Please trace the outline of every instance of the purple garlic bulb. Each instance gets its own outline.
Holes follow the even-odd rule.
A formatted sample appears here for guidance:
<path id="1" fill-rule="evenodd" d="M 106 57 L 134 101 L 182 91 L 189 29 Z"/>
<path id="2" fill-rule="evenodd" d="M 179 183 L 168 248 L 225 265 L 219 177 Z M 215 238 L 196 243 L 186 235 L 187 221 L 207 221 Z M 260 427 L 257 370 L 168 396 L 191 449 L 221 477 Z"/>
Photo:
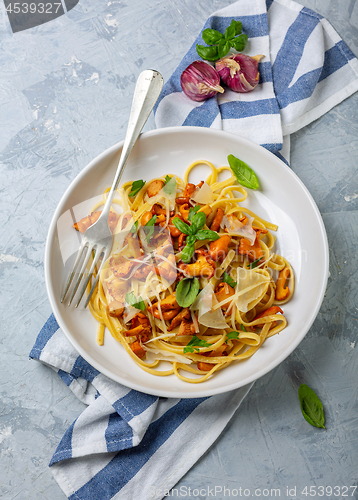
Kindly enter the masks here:
<path id="1" fill-rule="evenodd" d="M 214 67 L 203 61 L 197 60 L 190 64 L 182 73 L 180 82 L 184 93 L 192 100 L 197 101 L 202 101 L 215 96 L 218 92 L 223 93 L 224 89 L 220 86 L 220 76 Z"/>
<path id="2" fill-rule="evenodd" d="M 263 55 L 259 55 L 252 57 L 240 53 L 228 56 L 221 59 L 216 62 L 216 68 L 223 82 L 232 90 L 236 92 L 245 93 L 254 90 L 258 83 L 259 77 L 258 64 L 263 57 Z"/>

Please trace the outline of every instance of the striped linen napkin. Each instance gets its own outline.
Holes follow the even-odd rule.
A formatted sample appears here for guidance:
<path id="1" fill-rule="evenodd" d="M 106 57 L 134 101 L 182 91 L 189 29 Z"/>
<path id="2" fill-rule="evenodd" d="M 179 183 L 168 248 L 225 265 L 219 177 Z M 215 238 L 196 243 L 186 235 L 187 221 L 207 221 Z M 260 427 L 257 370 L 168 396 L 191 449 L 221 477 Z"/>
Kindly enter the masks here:
<path id="1" fill-rule="evenodd" d="M 204 44 L 200 34 L 165 86 L 156 108 L 156 124 L 158 128 L 173 126 L 201 126 L 224 130 L 256 142 L 289 164 L 289 135 L 320 117 L 337 104 L 358 90 L 358 61 L 330 24 L 318 14 L 291 0 L 239 0 L 211 16 L 203 28 L 212 28 L 223 32 L 233 19 L 241 21 L 249 40 L 244 52 L 251 57 L 260 54 L 265 56 L 259 64 L 260 80 L 254 91 L 246 93 L 236 93 L 226 88 L 224 93 L 202 102 L 191 101 L 182 91 L 180 81 L 181 72 L 192 62 L 199 59 L 196 50 L 196 44 Z"/>
<path id="2" fill-rule="evenodd" d="M 39 334 L 30 356 L 53 368 L 76 396 L 88 406 L 66 432 L 50 462 L 52 473 L 65 494 L 72 500 L 158 500 L 163 498 L 219 436 L 249 390 L 252 384 L 231 392 L 207 398 L 177 399 L 160 398 L 135 391 L 114 382 L 89 365 L 73 348 L 59 328 L 52 314 Z"/>
<path id="3" fill-rule="evenodd" d="M 64 492 L 71 500 L 132 500 L 161 500 L 219 436 L 249 390 L 250 385 L 229 393 L 208 398 L 178 399 L 159 398 L 132 390 L 112 381 L 90 366 L 72 347 L 59 328 L 55 318 L 51 316 L 41 331 L 30 354 L 30 358 L 37 359 L 53 368 L 66 384 L 87 407 L 66 432 L 50 462 L 53 475 Z M 249 94 L 236 94 L 227 90 L 223 96 L 199 103 L 191 101 L 180 91 L 180 75 L 189 63 L 197 59 L 195 44 L 202 43 L 201 34 L 165 86 L 156 111 L 156 126 L 161 127 L 177 125 L 193 125 L 223 129 L 248 138 L 262 145 L 288 162 L 289 156 L 289 135 L 319 117 L 358 89 L 358 61 L 327 21 L 314 12 L 288 0 L 241 0 L 211 15 L 203 29 L 209 27 L 223 31 L 232 19 L 241 20 L 250 40 L 245 51 L 248 55 L 265 54 L 265 58 L 260 64 L 261 79 L 257 88 Z"/>

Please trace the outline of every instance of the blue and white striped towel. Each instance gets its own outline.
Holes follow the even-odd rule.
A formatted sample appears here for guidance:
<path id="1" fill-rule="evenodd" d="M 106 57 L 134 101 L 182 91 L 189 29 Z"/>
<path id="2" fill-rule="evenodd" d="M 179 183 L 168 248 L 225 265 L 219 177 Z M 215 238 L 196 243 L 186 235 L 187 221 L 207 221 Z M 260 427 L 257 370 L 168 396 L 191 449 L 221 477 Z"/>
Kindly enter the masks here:
<path id="1" fill-rule="evenodd" d="M 39 334 L 30 356 L 52 367 L 78 398 L 88 406 L 66 432 L 51 460 L 51 470 L 64 493 L 72 500 L 161 500 L 218 437 L 249 390 L 248 386 L 232 392 L 208 398 L 184 399 L 166 399 L 140 393 L 117 384 L 101 374 L 80 357 L 61 332 L 55 319 L 52 315 Z M 358 61 L 326 20 L 317 14 L 289 0 L 240 0 L 210 17 L 205 26 L 223 31 L 233 18 L 240 19 L 249 38 L 246 54 L 253 55 L 260 53 L 267 55 L 260 65 L 261 77 L 259 85 L 252 93 L 238 95 L 227 90 L 223 96 L 200 103 L 191 102 L 180 90 L 180 75 L 187 65 L 197 58 L 194 44 L 164 88 L 156 113 L 156 126 L 192 125 L 221 128 L 249 138 L 288 160 L 289 150 L 289 134 L 312 122 L 358 89 Z"/>
<path id="2" fill-rule="evenodd" d="M 181 90 L 180 75 L 189 64 L 199 58 L 196 51 L 196 44 L 204 44 L 200 34 L 163 89 L 162 97 L 156 108 L 156 124 L 158 128 L 173 126 L 200 126 L 225 130 L 258 143 L 289 163 L 289 135 L 320 117 L 337 104 L 358 90 L 358 61 L 330 24 L 318 14 L 290 0 L 239 0 L 211 16 L 203 28 L 212 28 L 223 32 L 232 19 L 243 21 L 243 30 L 248 36 L 249 40 L 244 53 L 253 56 L 259 54 L 266 55 L 259 64 L 260 82 L 254 91 L 244 94 L 226 89 L 224 93 L 202 102 L 191 101 Z"/>

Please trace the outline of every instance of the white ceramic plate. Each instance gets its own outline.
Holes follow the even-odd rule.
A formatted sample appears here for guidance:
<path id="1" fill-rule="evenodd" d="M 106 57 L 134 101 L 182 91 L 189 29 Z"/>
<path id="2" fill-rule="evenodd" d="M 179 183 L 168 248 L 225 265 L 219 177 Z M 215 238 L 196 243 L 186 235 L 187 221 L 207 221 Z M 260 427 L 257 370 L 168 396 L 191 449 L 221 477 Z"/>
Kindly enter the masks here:
<path id="1" fill-rule="evenodd" d="M 289 326 L 279 334 L 267 340 L 252 358 L 229 366 L 204 383 L 198 384 L 185 383 L 175 376 L 161 377 L 151 375 L 140 369 L 130 358 L 122 347 L 106 331 L 104 347 L 96 344 L 97 325 L 90 313 L 81 306 L 77 309 L 61 304 L 59 298 L 63 288 L 69 264 L 68 257 L 78 249 L 80 235 L 71 227 L 73 222 L 89 214 L 95 201 L 112 182 L 118 161 L 122 143 L 114 146 L 97 157 L 75 178 L 60 201 L 50 226 L 45 253 L 45 276 L 49 298 L 55 316 L 62 330 L 79 353 L 94 367 L 112 379 L 128 387 L 151 394 L 169 397 L 202 397 L 229 391 L 247 384 L 266 374 L 280 363 L 297 347 L 308 331 L 317 315 L 324 296 L 328 275 L 328 246 L 324 226 L 318 210 L 309 192 L 293 171 L 275 156 L 263 148 L 249 141 L 225 132 L 195 127 L 177 127 L 148 132 L 141 136 L 130 157 L 122 181 L 151 178 L 170 173 L 182 176 L 188 165 L 195 160 L 204 159 L 211 161 L 215 166 L 227 165 L 227 155 L 232 154 L 249 164 L 256 172 L 260 181 L 260 191 L 249 191 L 245 205 L 264 218 L 278 225 L 276 251 L 290 260 L 295 272 L 296 287 L 293 299 L 283 307 Z M 193 181 L 198 182 L 209 174 L 206 166 L 200 171 L 195 169 Z"/>

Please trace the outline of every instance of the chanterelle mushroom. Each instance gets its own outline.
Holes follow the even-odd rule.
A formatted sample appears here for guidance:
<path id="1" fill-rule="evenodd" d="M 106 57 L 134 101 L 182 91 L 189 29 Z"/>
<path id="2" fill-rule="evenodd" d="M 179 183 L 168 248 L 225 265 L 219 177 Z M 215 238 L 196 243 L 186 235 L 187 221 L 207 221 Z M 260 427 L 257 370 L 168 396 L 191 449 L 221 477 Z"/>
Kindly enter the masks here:
<path id="1" fill-rule="evenodd" d="M 111 277 L 103 282 L 103 286 L 108 302 L 108 312 L 110 316 L 118 317 L 121 316 L 124 310 L 125 301 L 125 297 L 127 292 L 127 285 L 124 281 L 118 280 L 115 276 L 111 276 Z"/>
<path id="2" fill-rule="evenodd" d="M 169 327 L 168 330 L 169 331 L 173 330 L 176 326 L 180 325 L 180 324 L 184 319 L 188 320 L 191 318 L 191 314 L 190 313 L 189 308 L 184 308 L 173 318 Z"/>
<path id="3" fill-rule="evenodd" d="M 188 264 L 180 263 L 179 268 L 183 273 L 187 277 L 197 277 L 210 278 L 214 275 L 216 267 L 214 261 L 208 256 L 204 255 L 200 255 L 198 259 L 194 264 Z"/>
<path id="4" fill-rule="evenodd" d="M 218 302 L 220 302 L 234 295 L 235 294 L 235 290 L 230 285 L 225 282 L 222 282 L 217 286 L 215 295 Z M 221 307 L 223 310 L 227 310 L 231 304 L 229 303 L 231 302 L 227 302 L 227 303 L 222 305 Z"/>

